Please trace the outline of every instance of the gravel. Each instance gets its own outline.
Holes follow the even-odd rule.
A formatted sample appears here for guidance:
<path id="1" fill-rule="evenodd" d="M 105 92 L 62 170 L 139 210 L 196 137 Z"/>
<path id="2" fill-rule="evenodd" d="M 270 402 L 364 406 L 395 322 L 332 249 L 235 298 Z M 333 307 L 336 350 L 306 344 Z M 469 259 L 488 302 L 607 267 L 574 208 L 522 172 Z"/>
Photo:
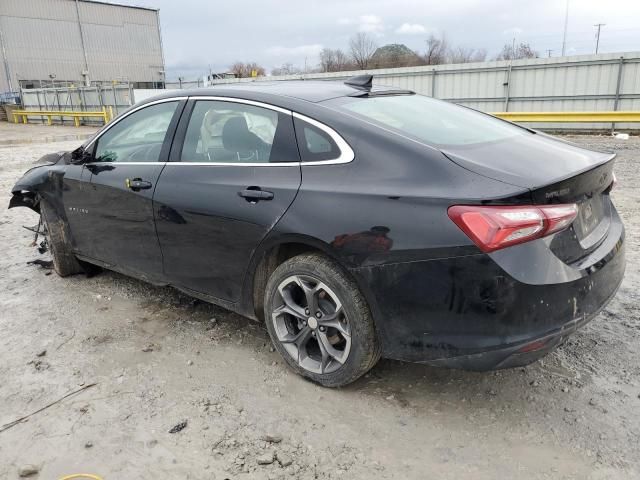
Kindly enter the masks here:
<path id="1" fill-rule="evenodd" d="M 627 226 L 627 275 L 617 295 L 601 315 L 543 360 L 525 368 L 485 373 L 455 371 L 383 360 L 364 378 L 344 389 L 325 390 L 292 374 L 271 347 L 264 326 L 166 288 L 158 288 L 111 272 L 62 279 L 26 262 L 41 257 L 30 244 L 32 237 L 20 226 L 36 224 L 37 217 L 27 209 L 1 210 L 0 222 L 0 426 L 36 410 L 84 384 L 97 382 L 98 386 L 63 401 L 0 434 L 0 478 L 17 478 L 26 464 L 37 464 L 40 478 L 57 478 L 81 471 L 109 478 L 358 479 L 449 479 L 540 478 L 623 479 L 640 478 L 640 274 L 640 139 L 624 140 L 583 135 L 570 140 L 592 147 L 614 149 L 620 153 L 616 170 L 619 183 L 612 196 Z M 78 146 L 77 141 L 0 146 L 0 203 L 7 205 L 12 184 L 41 154 Z M 178 434 L 168 433 L 171 426 L 188 418 L 188 426 Z"/>

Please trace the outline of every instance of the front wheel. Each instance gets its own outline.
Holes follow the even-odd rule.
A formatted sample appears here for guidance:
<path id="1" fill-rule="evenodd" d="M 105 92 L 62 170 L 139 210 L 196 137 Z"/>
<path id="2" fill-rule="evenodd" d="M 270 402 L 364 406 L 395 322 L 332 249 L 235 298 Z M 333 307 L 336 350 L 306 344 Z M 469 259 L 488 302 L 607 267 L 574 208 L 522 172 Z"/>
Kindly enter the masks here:
<path id="1" fill-rule="evenodd" d="M 82 272 L 82 267 L 72 251 L 69 238 L 68 227 L 63 220 L 59 218 L 54 209 L 45 201 L 41 201 L 40 205 L 41 219 L 45 229 L 47 242 L 52 257 L 54 270 L 59 276 L 64 277 Z"/>
<path id="2" fill-rule="evenodd" d="M 294 371 L 324 386 L 331 387 L 343 386 L 353 382 L 373 367 L 380 357 L 380 348 L 369 307 L 355 283 L 340 266 L 325 256 L 318 254 L 304 254 L 285 261 L 275 270 L 268 281 L 265 293 L 265 318 L 270 336 L 275 347 Z"/>

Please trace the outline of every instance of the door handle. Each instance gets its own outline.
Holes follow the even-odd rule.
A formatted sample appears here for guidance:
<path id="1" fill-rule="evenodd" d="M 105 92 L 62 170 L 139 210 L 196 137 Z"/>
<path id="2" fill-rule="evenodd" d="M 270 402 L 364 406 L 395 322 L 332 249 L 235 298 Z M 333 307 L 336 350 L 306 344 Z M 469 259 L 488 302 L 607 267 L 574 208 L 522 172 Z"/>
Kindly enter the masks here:
<path id="1" fill-rule="evenodd" d="M 243 198 L 249 202 L 254 203 L 261 200 L 273 200 L 274 196 L 273 192 L 263 190 L 258 187 L 247 187 L 247 189 L 238 192 L 238 195 Z"/>
<path id="2" fill-rule="evenodd" d="M 130 179 L 125 179 L 125 184 L 127 188 L 132 190 L 137 191 L 145 189 L 149 189 L 152 187 L 152 183 L 141 179 L 142 178 L 138 178 Z"/>

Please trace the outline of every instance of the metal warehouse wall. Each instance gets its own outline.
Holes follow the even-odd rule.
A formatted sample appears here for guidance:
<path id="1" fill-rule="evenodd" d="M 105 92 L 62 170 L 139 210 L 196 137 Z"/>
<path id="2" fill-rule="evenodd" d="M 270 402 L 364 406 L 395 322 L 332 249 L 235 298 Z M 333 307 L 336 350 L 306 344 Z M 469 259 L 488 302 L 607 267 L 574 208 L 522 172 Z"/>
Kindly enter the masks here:
<path id="1" fill-rule="evenodd" d="M 14 92 L 18 90 L 18 80 L 48 80 L 51 73 L 57 81 L 83 81 L 82 72 L 86 69 L 82 46 L 84 40 L 90 81 L 161 82 L 163 78 L 164 65 L 157 10 L 129 7 L 82 0 L 77 2 L 78 12 L 75 0 L 0 0 L 0 32 Z M 0 92 L 10 90 L 0 51 Z M 81 20 L 83 32 L 81 36 L 78 20 L 78 13 Z"/>
<path id="2" fill-rule="evenodd" d="M 261 77 L 257 79 L 231 79 L 215 80 L 216 84 L 231 83 L 241 81 L 265 81 L 299 79 L 317 79 L 321 80 L 344 79 L 354 75 L 369 73 L 374 75 L 374 84 L 395 86 L 410 89 L 419 93 L 454 102 L 487 112 L 564 111 L 587 111 L 640 110 L 640 52 L 621 53 L 506 61 L 414 67 L 331 73 L 296 75 L 277 77 Z M 611 125 L 595 124 L 538 123 L 530 125 L 540 128 L 556 129 L 601 129 Z M 616 124 L 617 129 L 640 129 L 640 124 Z"/>

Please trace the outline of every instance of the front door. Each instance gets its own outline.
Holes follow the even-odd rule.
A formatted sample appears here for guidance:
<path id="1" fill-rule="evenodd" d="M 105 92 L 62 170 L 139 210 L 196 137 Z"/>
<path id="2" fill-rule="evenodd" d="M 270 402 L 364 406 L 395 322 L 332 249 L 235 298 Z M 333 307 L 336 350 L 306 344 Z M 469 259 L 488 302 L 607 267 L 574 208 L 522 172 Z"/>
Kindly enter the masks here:
<path id="1" fill-rule="evenodd" d="M 72 164 L 67 164 L 63 180 L 63 186 L 61 190 L 62 198 L 62 203 L 69 228 L 71 232 L 71 241 L 74 252 L 81 254 L 89 248 L 91 243 L 91 230 L 93 226 L 93 222 L 87 213 L 88 212 L 86 204 L 89 178 L 91 174 L 84 165 Z"/>
<path id="2" fill-rule="evenodd" d="M 163 255 L 165 277 L 173 284 L 233 303 L 239 299 L 244 276 L 253 253 L 261 241 L 293 202 L 301 182 L 299 159 L 291 115 L 278 109 L 230 100 L 190 100 L 178 128 L 171 156 L 161 176 L 155 191 L 154 202 L 157 229 Z"/>
<path id="3" fill-rule="evenodd" d="M 92 222 L 92 239 L 86 255 L 107 264 L 113 269 L 151 280 L 162 278 L 162 266 L 160 249 L 155 229 L 152 204 L 153 192 L 168 155 L 171 137 L 181 109 L 185 105 L 173 100 L 153 104 L 132 112 L 103 133 L 94 144 L 92 160 L 84 166 L 91 173 L 87 199 L 87 210 Z"/>

